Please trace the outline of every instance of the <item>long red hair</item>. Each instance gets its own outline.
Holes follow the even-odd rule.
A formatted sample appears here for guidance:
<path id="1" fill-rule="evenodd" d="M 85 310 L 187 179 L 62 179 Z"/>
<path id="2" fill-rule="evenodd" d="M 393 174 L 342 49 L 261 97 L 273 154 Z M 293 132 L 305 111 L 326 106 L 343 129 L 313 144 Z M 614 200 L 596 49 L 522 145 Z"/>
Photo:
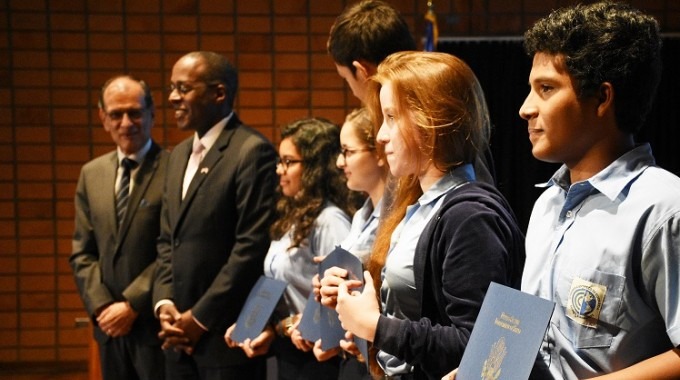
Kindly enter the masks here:
<path id="1" fill-rule="evenodd" d="M 416 173 L 420 173 L 428 165 L 433 165 L 442 172 L 447 172 L 460 165 L 473 162 L 480 152 L 487 148 L 490 134 L 490 124 L 488 110 L 482 89 L 474 73 L 465 62 L 450 54 L 442 53 L 408 51 L 392 54 L 379 65 L 376 74 L 370 79 L 367 100 L 367 106 L 375 126 L 379 127 L 383 120 L 379 96 L 383 83 L 390 82 L 396 102 L 395 116 L 407 148 L 406 156 L 416 159 Z M 423 195 L 417 176 L 413 175 L 393 179 L 384 199 L 392 199 L 381 219 L 375 242 L 367 267 L 373 278 L 378 295 L 381 282 L 381 273 L 389 250 L 392 233 L 404 217 L 406 208 Z"/>

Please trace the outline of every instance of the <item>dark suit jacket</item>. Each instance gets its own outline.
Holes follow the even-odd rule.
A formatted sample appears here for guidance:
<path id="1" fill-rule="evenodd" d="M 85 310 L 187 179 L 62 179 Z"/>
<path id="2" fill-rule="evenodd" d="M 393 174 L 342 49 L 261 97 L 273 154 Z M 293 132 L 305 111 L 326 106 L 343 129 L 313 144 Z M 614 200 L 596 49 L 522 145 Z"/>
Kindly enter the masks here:
<path id="1" fill-rule="evenodd" d="M 127 300 L 139 314 L 130 335 L 147 344 L 160 344 L 157 335 L 160 327 L 152 312 L 151 291 L 157 253 L 156 243 L 160 228 L 160 214 L 165 171 L 169 153 L 153 142 L 133 181 L 133 187 L 126 216 L 119 231 L 117 231 L 114 186 L 118 164 L 116 150 L 89 162 L 82 168 L 76 191 L 75 202 L 76 213 L 71 255 L 69 259 L 82 300 L 95 325 L 95 337 L 101 344 L 109 338 L 97 326 L 94 316 L 96 310 L 102 306 L 117 301 Z"/>
<path id="2" fill-rule="evenodd" d="M 256 131 L 243 125 L 234 114 L 200 164 L 183 201 L 181 195 L 183 178 L 191 150 L 193 137 L 187 139 L 174 148 L 169 159 L 161 222 L 161 233 L 158 244 L 158 264 L 154 289 L 154 304 L 163 299 L 171 299 L 181 313 L 191 308 L 195 318 L 209 330 L 199 341 L 192 356 L 199 366 L 226 366 L 244 364 L 248 360 L 241 349 L 231 349 L 226 346 L 223 336 L 228 326 L 234 323 L 250 290 L 263 271 L 263 262 L 270 242 L 269 228 L 273 219 L 274 197 L 277 178 L 275 171 L 275 151 L 271 143 Z"/>

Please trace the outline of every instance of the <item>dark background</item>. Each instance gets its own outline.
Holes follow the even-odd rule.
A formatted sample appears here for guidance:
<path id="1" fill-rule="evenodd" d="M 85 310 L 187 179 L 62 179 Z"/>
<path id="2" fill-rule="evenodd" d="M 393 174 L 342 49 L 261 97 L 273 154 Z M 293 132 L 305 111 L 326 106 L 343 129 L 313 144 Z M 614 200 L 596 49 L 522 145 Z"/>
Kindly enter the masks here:
<path id="1" fill-rule="evenodd" d="M 521 39 L 517 38 L 501 39 L 461 39 L 440 41 L 437 50 L 453 54 L 467 62 L 476 74 L 485 92 L 494 128 L 492 133 L 491 150 L 494 160 L 498 186 L 513 207 L 522 228 L 526 230 L 533 203 L 542 191 L 533 185 L 547 181 L 559 165 L 541 162 L 532 157 L 526 122 L 520 118 L 518 112 L 529 90 L 528 78 L 531 67 L 531 58 L 524 52 Z M 677 153 L 680 141 L 679 123 L 680 105 L 680 75 L 677 69 L 680 65 L 677 52 L 680 47 L 680 38 L 664 38 L 662 78 L 652 110 L 637 140 L 650 142 L 658 165 L 676 174 L 680 174 L 680 157 Z"/>

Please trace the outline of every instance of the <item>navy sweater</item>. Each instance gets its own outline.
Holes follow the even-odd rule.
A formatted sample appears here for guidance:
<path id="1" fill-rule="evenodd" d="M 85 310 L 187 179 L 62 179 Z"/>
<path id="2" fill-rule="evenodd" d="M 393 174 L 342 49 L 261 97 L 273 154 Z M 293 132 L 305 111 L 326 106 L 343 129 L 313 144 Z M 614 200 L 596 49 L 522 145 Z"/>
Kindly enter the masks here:
<path id="1" fill-rule="evenodd" d="M 374 346 L 415 366 L 415 378 L 441 379 L 443 375 L 458 367 L 490 282 L 492 281 L 519 289 L 525 257 L 524 238 L 513 213 L 506 201 L 495 187 L 479 182 L 471 182 L 450 191 L 437 213 L 427 225 L 418 241 L 414 258 L 414 270 L 415 284 L 419 297 L 420 319 L 416 321 L 394 319 L 383 316 L 379 319 L 375 337 Z"/>

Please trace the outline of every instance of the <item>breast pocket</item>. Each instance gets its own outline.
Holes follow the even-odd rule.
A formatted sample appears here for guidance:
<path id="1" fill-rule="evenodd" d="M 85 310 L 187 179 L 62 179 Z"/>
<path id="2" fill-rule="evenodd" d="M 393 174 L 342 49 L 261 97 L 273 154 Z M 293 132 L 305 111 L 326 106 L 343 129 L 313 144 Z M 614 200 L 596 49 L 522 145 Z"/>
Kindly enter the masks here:
<path id="1" fill-rule="evenodd" d="M 565 311 L 560 315 L 558 329 L 577 348 L 609 347 L 614 337 L 618 332 L 620 327 L 617 322 L 621 312 L 622 298 L 625 282 L 625 277 L 617 274 L 603 272 L 595 270 L 588 270 L 563 277 L 556 291 L 555 299 L 559 299 Z"/>

